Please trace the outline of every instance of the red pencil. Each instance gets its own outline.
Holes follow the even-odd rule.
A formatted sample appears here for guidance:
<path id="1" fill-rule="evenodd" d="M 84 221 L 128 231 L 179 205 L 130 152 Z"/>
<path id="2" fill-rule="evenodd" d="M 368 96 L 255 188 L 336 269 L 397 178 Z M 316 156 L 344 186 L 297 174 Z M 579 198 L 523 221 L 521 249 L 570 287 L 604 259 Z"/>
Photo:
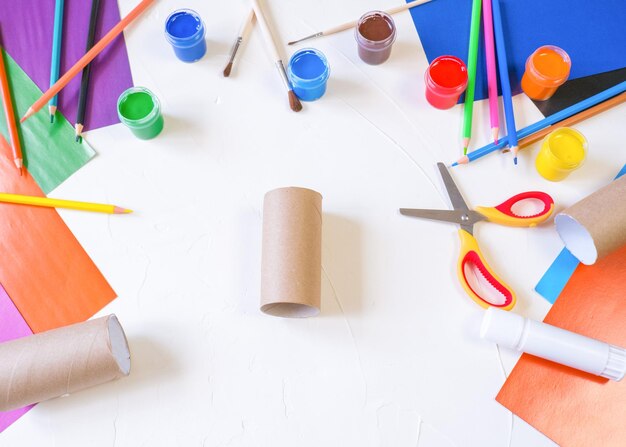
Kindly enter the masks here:
<path id="1" fill-rule="evenodd" d="M 4 62 L 4 52 L 0 41 L 0 87 L 3 103 L 4 110 L 6 117 L 7 123 L 15 165 L 22 176 L 23 162 L 21 147 L 11 97 L 11 93 L 9 87 L 7 74 Z"/>

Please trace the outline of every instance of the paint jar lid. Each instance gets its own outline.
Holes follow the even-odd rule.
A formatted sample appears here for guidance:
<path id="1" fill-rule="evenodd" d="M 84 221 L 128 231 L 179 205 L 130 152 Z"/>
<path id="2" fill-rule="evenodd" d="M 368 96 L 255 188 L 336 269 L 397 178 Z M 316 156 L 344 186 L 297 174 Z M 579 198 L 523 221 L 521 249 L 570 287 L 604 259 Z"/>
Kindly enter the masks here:
<path id="1" fill-rule="evenodd" d="M 160 117 L 161 111 L 160 103 L 157 97 L 148 89 L 144 87 L 131 87 L 122 93 L 118 99 L 117 104 L 118 118 L 119 116 L 121 122 L 127 126 L 136 129 L 146 128 L 150 126 Z M 145 116 L 137 117 L 137 118 L 125 115 L 122 110 L 124 103 L 131 95 L 141 93 L 148 95 L 152 102 L 152 109 Z"/>
<path id="2" fill-rule="evenodd" d="M 327 81 L 330 75 L 330 66 L 324 54 L 319 50 L 312 48 L 304 48 L 297 51 L 291 56 L 287 69 L 289 78 L 292 83 L 296 82 L 300 85 L 307 84 L 321 84 Z M 298 75 L 296 70 L 294 70 L 294 66 L 300 58 L 307 55 L 313 55 L 320 59 L 325 69 L 317 76 L 312 78 L 304 78 Z"/>
<path id="3" fill-rule="evenodd" d="M 169 43 L 179 48 L 193 47 L 200 41 L 204 39 L 206 32 L 204 24 L 198 13 L 190 9 L 178 9 L 170 14 L 165 21 L 165 35 Z M 195 21 L 195 31 L 192 27 L 184 33 L 177 33 L 175 27 L 177 21 L 185 20 L 186 19 Z"/>
<path id="4" fill-rule="evenodd" d="M 396 25 L 392 17 L 388 14 L 382 11 L 375 10 L 366 13 L 359 19 L 355 28 L 355 37 L 358 43 L 366 48 L 370 51 L 381 51 L 385 50 L 394 43 L 397 33 Z M 383 19 L 386 23 L 389 29 L 389 34 L 378 39 L 376 39 L 374 34 L 368 35 L 364 35 L 362 28 L 369 21 L 378 20 Z"/>
<path id="5" fill-rule="evenodd" d="M 466 65 L 460 58 L 450 55 L 443 55 L 434 59 L 430 64 L 425 73 L 425 82 L 429 88 L 442 94 L 451 95 L 460 95 L 466 89 L 468 81 L 468 74 Z M 449 72 L 452 69 L 454 73 Z"/>
<path id="6" fill-rule="evenodd" d="M 559 86 L 565 82 L 569 76 L 571 68 L 571 60 L 566 51 L 556 46 L 550 45 L 545 45 L 534 51 L 528 58 L 526 62 L 526 70 L 533 75 L 534 82 L 547 88 Z M 549 63 L 543 61 L 546 59 L 550 59 Z"/>

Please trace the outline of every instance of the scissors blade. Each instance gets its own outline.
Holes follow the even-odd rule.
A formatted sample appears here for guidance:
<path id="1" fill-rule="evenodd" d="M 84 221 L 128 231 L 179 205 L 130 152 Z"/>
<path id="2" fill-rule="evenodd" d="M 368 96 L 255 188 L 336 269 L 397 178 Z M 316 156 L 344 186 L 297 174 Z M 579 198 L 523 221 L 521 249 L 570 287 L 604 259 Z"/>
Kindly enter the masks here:
<path id="1" fill-rule="evenodd" d="M 417 209 L 400 208 L 400 213 L 406 216 L 439 221 L 449 222 L 457 224 L 464 228 L 467 226 L 471 227 L 475 223 L 485 219 L 483 215 L 475 211 L 451 210 L 418 209 Z"/>
<path id="2" fill-rule="evenodd" d="M 436 164 L 438 167 L 449 197 L 454 209 L 457 210 L 470 210 L 463 198 L 445 165 L 440 162 Z"/>

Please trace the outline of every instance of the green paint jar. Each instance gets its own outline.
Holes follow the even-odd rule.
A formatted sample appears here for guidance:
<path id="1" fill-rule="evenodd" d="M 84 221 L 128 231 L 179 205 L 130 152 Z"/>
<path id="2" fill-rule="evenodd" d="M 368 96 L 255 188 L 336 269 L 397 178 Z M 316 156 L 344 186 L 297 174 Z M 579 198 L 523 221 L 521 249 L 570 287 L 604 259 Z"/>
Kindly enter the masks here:
<path id="1" fill-rule="evenodd" d="M 157 97 L 149 90 L 143 87 L 133 87 L 123 92 L 118 99 L 117 106 L 118 114 L 120 121 L 128 127 L 136 137 L 147 140 L 155 137 L 162 131 L 164 122 L 161 114 L 160 103 Z"/>

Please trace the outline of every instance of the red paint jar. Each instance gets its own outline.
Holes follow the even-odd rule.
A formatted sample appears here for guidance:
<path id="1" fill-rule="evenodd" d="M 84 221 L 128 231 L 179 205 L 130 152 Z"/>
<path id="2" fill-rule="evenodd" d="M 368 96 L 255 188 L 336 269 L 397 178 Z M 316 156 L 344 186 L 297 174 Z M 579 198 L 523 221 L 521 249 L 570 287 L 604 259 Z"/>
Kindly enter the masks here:
<path id="1" fill-rule="evenodd" d="M 434 59 L 426 71 L 425 75 L 426 95 L 427 101 L 434 107 L 440 109 L 448 109 L 457 104 L 460 96 L 465 90 L 467 86 L 468 77 L 467 70 L 465 63 L 457 57 L 448 55 L 444 55 Z"/>

